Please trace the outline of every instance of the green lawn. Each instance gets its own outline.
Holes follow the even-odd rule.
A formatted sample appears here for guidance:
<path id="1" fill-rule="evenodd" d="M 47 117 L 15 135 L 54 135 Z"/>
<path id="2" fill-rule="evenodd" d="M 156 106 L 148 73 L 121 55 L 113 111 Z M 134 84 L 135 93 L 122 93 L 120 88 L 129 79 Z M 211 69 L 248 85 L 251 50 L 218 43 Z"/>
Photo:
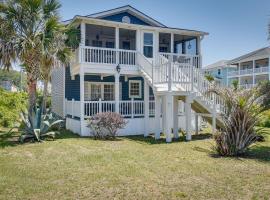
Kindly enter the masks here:
<path id="1" fill-rule="evenodd" d="M 98 141 L 87 138 L 81 138 L 69 133 L 64 133 L 57 140 L 40 143 L 30 143 L 21 145 L 14 142 L 15 138 L 2 132 L 0 136 L 0 199 L 107 199 L 239 199 L 269 199 L 270 195 L 270 136 L 266 142 L 258 143 L 252 147 L 248 155 L 240 158 L 222 158 L 212 155 L 211 148 L 214 142 L 205 135 L 201 135 L 190 142 L 178 141 L 167 145 L 163 140 L 156 142 L 151 138 L 135 137 L 119 138 L 115 141 Z"/>

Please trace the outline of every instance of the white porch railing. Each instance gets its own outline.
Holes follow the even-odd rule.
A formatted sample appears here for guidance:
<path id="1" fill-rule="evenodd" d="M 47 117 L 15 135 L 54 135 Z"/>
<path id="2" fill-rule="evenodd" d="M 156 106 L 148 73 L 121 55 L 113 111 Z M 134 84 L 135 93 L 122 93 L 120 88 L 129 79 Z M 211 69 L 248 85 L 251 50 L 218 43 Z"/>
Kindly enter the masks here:
<path id="1" fill-rule="evenodd" d="M 256 68 L 254 70 L 255 73 L 265 73 L 269 72 L 269 68 L 267 65 L 266 67 L 262 67 Z"/>
<path id="2" fill-rule="evenodd" d="M 115 112 L 116 110 L 116 102 L 114 101 L 104 101 L 98 100 L 100 101 L 84 101 L 84 114 L 85 118 L 88 118 L 95 115 L 95 114 L 103 112 Z M 134 100 L 129 100 L 127 101 L 119 101 L 119 113 L 124 117 L 128 117 L 132 118 L 137 117 L 144 117 L 145 114 L 144 101 Z M 70 101 L 66 100 L 65 103 L 65 114 L 71 116 L 72 118 L 75 117 L 80 117 L 80 101 L 76 101 L 72 100 Z M 149 101 L 149 116 L 153 116 L 155 113 L 155 101 Z"/>
<path id="3" fill-rule="evenodd" d="M 130 50 L 126 50 L 110 48 L 102 48 L 98 47 L 82 46 L 84 47 L 79 47 L 79 58 L 78 62 L 82 63 L 101 64 L 118 64 L 129 65 L 131 66 L 136 65 L 136 55 L 137 57 L 136 51 Z"/>

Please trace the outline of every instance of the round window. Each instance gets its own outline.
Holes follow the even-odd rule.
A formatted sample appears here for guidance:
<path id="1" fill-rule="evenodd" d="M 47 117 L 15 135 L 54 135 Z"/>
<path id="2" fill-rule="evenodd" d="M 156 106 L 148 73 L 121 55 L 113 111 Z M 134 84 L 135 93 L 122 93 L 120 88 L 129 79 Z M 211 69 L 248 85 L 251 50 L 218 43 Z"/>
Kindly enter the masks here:
<path id="1" fill-rule="evenodd" d="M 125 23 L 130 23 L 130 18 L 131 17 L 125 16 L 122 18 L 122 22 Z"/>

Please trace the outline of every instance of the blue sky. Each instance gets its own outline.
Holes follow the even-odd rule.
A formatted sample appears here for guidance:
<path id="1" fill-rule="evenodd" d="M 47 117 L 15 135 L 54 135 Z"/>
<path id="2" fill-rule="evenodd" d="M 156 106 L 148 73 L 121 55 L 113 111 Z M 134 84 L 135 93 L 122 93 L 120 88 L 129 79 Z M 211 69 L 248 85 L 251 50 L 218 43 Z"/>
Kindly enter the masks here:
<path id="1" fill-rule="evenodd" d="M 62 0 L 61 16 L 65 19 L 71 18 L 76 14 L 81 15 L 85 15 L 129 4 L 155 19 L 168 26 L 182 28 L 201 30 L 210 33 L 204 39 L 202 43 L 203 65 L 207 65 L 222 59 L 231 59 L 239 56 L 243 54 L 269 45 L 270 41 L 267 41 L 267 24 L 270 19 L 270 0 L 182 0 L 109 0 Z"/>

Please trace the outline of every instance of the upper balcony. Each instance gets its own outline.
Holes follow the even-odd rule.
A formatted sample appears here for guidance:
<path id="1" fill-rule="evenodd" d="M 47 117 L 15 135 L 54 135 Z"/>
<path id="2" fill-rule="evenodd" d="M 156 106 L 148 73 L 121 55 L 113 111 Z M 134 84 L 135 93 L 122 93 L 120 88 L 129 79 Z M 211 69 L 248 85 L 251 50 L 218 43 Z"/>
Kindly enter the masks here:
<path id="1" fill-rule="evenodd" d="M 132 73 L 137 70 L 138 72 L 137 63 L 137 54 L 139 53 L 145 56 L 151 63 L 156 64 L 159 54 L 167 55 L 168 54 L 175 54 L 179 58 L 180 54 L 182 58 L 193 59 L 196 67 L 201 67 L 200 48 L 200 38 L 197 36 L 179 34 L 166 32 L 142 29 L 142 27 L 135 28 L 133 27 L 129 29 L 127 28 L 112 27 L 94 24 L 85 24 L 80 24 L 81 34 L 81 46 L 76 50 L 74 59 L 71 65 L 71 71 L 73 74 L 77 74 L 81 66 L 89 69 L 93 73 L 104 70 L 110 71 L 115 70 L 116 65 L 120 65 L 123 70 L 123 73 Z"/>

